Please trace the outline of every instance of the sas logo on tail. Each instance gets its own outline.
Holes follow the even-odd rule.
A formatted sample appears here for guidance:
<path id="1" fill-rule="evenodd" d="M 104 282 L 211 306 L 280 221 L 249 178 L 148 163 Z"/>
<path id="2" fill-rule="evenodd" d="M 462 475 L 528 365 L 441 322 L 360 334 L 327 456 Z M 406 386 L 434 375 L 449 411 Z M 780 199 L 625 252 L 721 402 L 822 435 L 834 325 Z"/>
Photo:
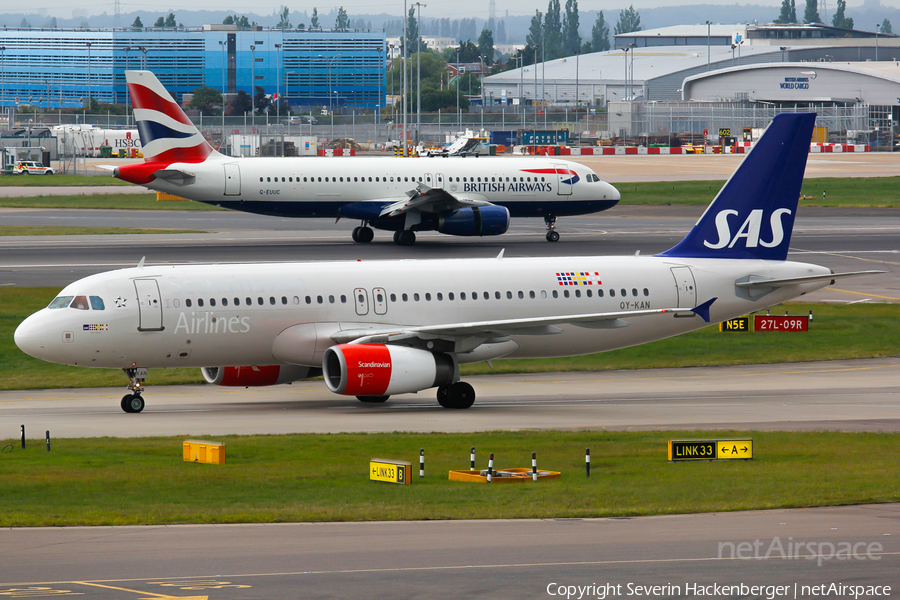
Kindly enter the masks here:
<path id="1" fill-rule="evenodd" d="M 791 210 L 782 208 L 774 211 L 770 216 L 771 240 L 760 239 L 763 216 L 763 209 L 752 210 L 737 232 L 732 236 L 729 217 L 740 214 L 736 210 L 730 209 L 720 211 L 715 218 L 715 223 L 719 239 L 714 243 L 704 239 L 703 245 L 711 249 L 733 248 L 738 241 L 743 239 L 745 248 L 756 248 L 760 246 L 767 248 L 773 248 L 779 246 L 784 241 L 784 229 L 781 218 L 786 215 L 791 215 Z"/>

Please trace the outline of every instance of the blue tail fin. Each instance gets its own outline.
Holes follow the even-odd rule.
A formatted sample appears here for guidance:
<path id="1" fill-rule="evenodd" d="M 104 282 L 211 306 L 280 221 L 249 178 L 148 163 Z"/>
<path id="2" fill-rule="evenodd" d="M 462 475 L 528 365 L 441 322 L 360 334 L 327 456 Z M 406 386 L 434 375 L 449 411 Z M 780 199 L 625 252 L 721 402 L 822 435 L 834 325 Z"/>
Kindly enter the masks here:
<path id="1" fill-rule="evenodd" d="M 767 130 L 723 187 L 690 232 L 680 243 L 659 255 L 675 257 L 786 260 L 816 117 L 816 113 L 778 114 Z"/>

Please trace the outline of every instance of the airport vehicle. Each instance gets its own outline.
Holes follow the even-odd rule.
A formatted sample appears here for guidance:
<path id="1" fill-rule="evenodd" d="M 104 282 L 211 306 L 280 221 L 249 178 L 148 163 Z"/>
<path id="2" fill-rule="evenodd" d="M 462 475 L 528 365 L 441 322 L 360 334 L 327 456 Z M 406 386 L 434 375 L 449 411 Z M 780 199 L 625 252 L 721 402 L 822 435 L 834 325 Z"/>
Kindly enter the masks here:
<path id="1" fill-rule="evenodd" d="M 289 118 L 282 121 L 284 125 L 318 124 L 318 121 L 313 116 L 309 115 L 299 115 L 297 116 L 292 116 Z"/>
<path id="2" fill-rule="evenodd" d="M 354 219 L 362 222 L 352 234 L 353 240 L 365 244 L 374 238 L 373 228 L 394 231 L 394 242 L 400 245 L 414 245 L 417 231 L 433 230 L 455 236 L 491 236 L 506 233 L 511 217 L 543 217 L 547 225 L 546 240 L 557 242 L 556 219 L 561 216 L 589 214 L 612 208 L 620 198 L 619 192 L 587 167 L 567 161 L 530 158 L 437 161 L 412 158 L 358 157 L 352 159 L 316 158 L 231 158 L 214 151 L 151 71 L 126 71 L 145 162 L 112 168 L 115 177 L 165 193 L 246 212 L 302 218 L 317 217 Z"/>
<path id="3" fill-rule="evenodd" d="M 51 175 L 55 173 L 53 169 L 45 166 L 38 162 L 34 161 L 19 161 L 14 164 L 13 171 L 14 174 L 28 174 Z"/>
<path id="4" fill-rule="evenodd" d="M 811 114 L 780 114 L 687 235 L 673 248 L 654 256 L 577 256 L 542 258 L 496 258 L 226 265 L 139 266 L 94 275 L 72 283 L 46 308 L 27 318 L 15 331 L 15 343 L 31 356 L 62 364 L 123 369 L 132 381 L 120 405 L 128 413 L 144 409 L 143 384 L 148 368 L 200 367 L 208 383 L 229 386 L 255 386 L 291 382 L 323 372 L 329 390 L 367 402 L 383 402 L 391 395 L 437 388 L 437 401 L 446 408 L 470 408 L 476 396 L 471 385 L 459 379 L 459 364 L 506 357 L 544 357 L 580 355 L 640 344 L 695 330 L 705 325 L 757 311 L 826 286 L 840 278 L 879 272 L 834 273 L 824 266 L 786 261 L 815 115 Z"/>

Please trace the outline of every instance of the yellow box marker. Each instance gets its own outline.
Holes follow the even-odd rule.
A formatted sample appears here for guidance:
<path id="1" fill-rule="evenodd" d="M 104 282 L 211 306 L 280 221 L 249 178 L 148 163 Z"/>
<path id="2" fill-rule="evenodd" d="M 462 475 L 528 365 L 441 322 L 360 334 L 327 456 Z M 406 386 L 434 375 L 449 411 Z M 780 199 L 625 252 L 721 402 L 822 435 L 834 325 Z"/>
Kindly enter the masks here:
<path id="1" fill-rule="evenodd" d="M 175 195 L 161 192 L 157 192 L 157 202 L 164 201 L 183 201 L 188 202 L 189 200 L 185 198 Z"/>
<path id="2" fill-rule="evenodd" d="M 719 332 L 751 332 L 750 317 L 747 316 L 736 318 L 724 321 L 719 324 Z"/>
<path id="3" fill-rule="evenodd" d="M 226 459 L 226 451 L 225 444 L 218 442 L 191 440 L 186 440 L 183 444 L 183 460 L 187 462 L 195 462 L 209 464 L 224 464 Z"/>
<path id="4" fill-rule="evenodd" d="M 746 438 L 742 439 L 710 440 L 668 440 L 668 458 L 669 462 L 695 460 L 747 460 L 752 459 L 753 449 L 752 439 Z"/>
<path id="5" fill-rule="evenodd" d="M 369 463 L 369 472 L 370 480 L 406 485 L 410 485 L 410 477 L 411 463 L 409 462 L 392 460 L 388 459 L 372 458 Z"/>
<path id="6" fill-rule="evenodd" d="M 491 483 L 517 483 L 532 482 L 532 468 L 513 468 L 511 469 L 502 469 L 493 471 Z M 483 471 L 475 470 L 450 470 L 448 479 L 452 481 L 457 481 L 477 483 L 487 483 L 487 478 Z M 562 476 L 560 472 L 538 470 L 538 480 L 553 479 L 558 479 Z"/>

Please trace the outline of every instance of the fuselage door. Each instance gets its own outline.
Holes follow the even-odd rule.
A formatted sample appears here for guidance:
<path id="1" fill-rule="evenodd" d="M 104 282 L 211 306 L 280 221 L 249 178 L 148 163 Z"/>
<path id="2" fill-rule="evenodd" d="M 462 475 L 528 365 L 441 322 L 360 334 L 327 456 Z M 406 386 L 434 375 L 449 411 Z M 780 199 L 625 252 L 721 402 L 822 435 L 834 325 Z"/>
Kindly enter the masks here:
<path id="1" fill-rule="evenodd" d="M 354 299 L 357 315 L 366 315 L 369 311 L 367 290 L 360 288 L 354 289 Z"/>
<path id="2" fill-rule="evenodd" d="M 372 290 L 374 311 L 376 315 L 384 315 L 387 311 L 387 299 L 385 291 L 383 288 L 375 288 Z"/>
<path id="3" fill-rule="evenodd" d="M 571 195 L 573 181 L 576 177 L 575 173 L 571 171 L 567 165 L 563 164 L 554 164 L 553 166 L 558 178 L 558 195 Z"/>
<path id="4" fill-rule="evenodd" d="M 696 306 L 696 284 L 690 267 L 684 266 L 670 268 L 675 279 L 677 294 L 677 308 L 692 308 Z"/>
<path id="5" fill-rule="evenodd" d="M 224 165 L 225 183 L 225 190 L 224 195 L 229 196 L 239 196 L 241 193 L 240 169 L 238 163 L 229 163 Z"/>
<path id="6" fill-rule="evenodd" d="M 137 294 L 139 307 L 139 315 L 140 319 L 138 329 L 140 331 L 160 331 L 164 329 L 163 324 L 163 317 L 162 306 L 158 284 L 155 279 L 135 279 L 134 283 Z"/>

